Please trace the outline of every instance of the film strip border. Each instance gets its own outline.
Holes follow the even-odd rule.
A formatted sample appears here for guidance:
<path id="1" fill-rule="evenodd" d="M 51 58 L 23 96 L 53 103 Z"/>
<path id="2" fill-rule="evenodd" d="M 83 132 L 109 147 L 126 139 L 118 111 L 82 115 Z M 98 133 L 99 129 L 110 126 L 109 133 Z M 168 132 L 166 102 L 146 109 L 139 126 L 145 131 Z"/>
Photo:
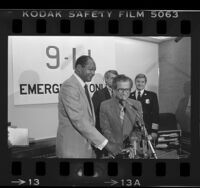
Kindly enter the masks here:
<path id="1" fill-rule="evenodd" d="M 106 33 L 108 35 L 122 35 L 128 32 L 128 34 L 139 35 L 147 34 L 145 30 L 147 29 L 147 27 L 143 22 L 143 20 L 136 20 L 130 21 L 130 23 L 125 22 L 116 20 L 117 19 L 108 20 L 107 23 L 103 22 L 101 24 L 101 21 L 97 22 L 96 21 L 91 19 L 85 20 L 80 22 L 80 25 L 76 22 L 70 20 L 64 19 L 61 20 L 56 23 L 50 23 L 45 19 L 37 19 L 32 22 L 33 26 L 35 26 L 31 28 L 27 26 L 29 25 L 27 22 L 20 19 L 13 19 L 12 22 L 12 33 L 15 34 L 26 34 L 26 31 L 29 31 L 29 33 L 32 28 L 32 32 L 35 32 L 35 34 L 46 34 L 46 33 L 50 34 L 56 32 L 56 34 L 69 34 L 67 35 L 74 34 L 79 34 L 79 32 L 81 32 L 80 34 L 83 35 L 102 34 Z M 153 23 L 152 28 L 154 28 L 155 29 L 154 34 L 163 35 L 168 35 L 171 33 L 167 30 L 170 26 L 167 20 L 157 20 L 157 21 Z M 184 35 L 189 35 L 191 32 L 191 24 L 190 20 L 180 20 L 180 21 L 176 28 L 178 33 Z M 77 29 L 78 26 L 80 29 L 78 33 L 76 30 L 73 30 L 73 27 Z M 54 24 L 57 26 L 55 30 L 52 30 Z M 26 28 L 29 28 L 29 30 L 26 30 Z M 149 32 L 149 27 L 148 30 Z M 173 30 L 174 32 L 174 27 Z"/>
<path id="2" fill-rule="evenodd" d="M 15 178 L 26 185 L 38 185 L 37 179 L 42 180 L 41 185 L 89 185 L 99 183 L 99 185 L 107 185 L 130 186 L 129 181 L 132 178 L 140 180 L 142 185 L 190 185 L 193 183 L 199 184 L 195 182 L 188 181 L 192 175 L 193 178 L 196 173 L 197 166 L 189 160 L 157 160 L 139 161 L 141 160 L 132 161 L 128 160 L 120 161 L 115 160 L 111 161 L 104 160 L 100 161 L 82 160 L 51 160 L 41 159 L 37 161 L 33 159 L 18 159 L 16 160 L 12 159 L 12 161 L 8 163 L 7 162 L 11 181 Z M 151 19 L 123 19 L 119 20 L 115 18 L 109 19 L 38 19 L 34 18 L 26 19 L 17 18 L 20 16 L 11 16 L 7 21 L 2 24 L 7 26 L 5 30 L 6 35 L 68 35 L 85 35 L 89 36 L 102 35 L 114 36 L 121 35 L 131 36 L 170 35 L 182 36 L 183 35 L 190 36 L 193 31 L 193 27 L 196 22 L 193 17 L 185 14 L 180 14 L 179 18 L 171 20 L 163 18 Z M 194 150 L 195 145 L 193 140 L 192 147 Z M 24 183 L 22 179 L 26 179 L 26 183 Z M 198 158 L 199 154 L 193 158 Z M 197 136 L 197 132 L 193 134 Z M 196 29 L 195 34 L 198 33 Z"/>
<path id="3" fill-rule="evenodd" d="M 141 35 L 145 36 L 150 35 L 191 35 L 191 28 L 195 26 L 190 24 L 194 21 L 193 17 L 197 15 L 194 13 L 179 11 L 156 11 L 147 10 L 143 11 L 117 10 L 104 10 L 104 13 L 111 14 L 109 16 L 105 14 L 100 16 L 92 17 L 91 15 L 87 17 L 75 17 L 66 16 L 66 14 L 70 14 L 70 10 L 62 10 L 62 15 L 56 17 L 56 10 L 51 11 L 47 10 L 43 11 L 36 10 L 30 11 L 26 11 L 21 10 L 17 11 L 8 11 L 2 14 L 1 18 L 3 24 L 8 30 L 9 34 L 13 34 L 20 35 L 20 34 L 27 35 L 35 34 L 44 35 L 46 34 L 51 35 L 98 35 L 128 35 L 132 36 L 137 35 Z M 79 10 L 87 14 L 98 13 L 98 10 Z M 49 13 L 52 15 L 49 17 L 44 15 Z M 9 21 L 5 23 L 5 19 Z M 103 12 L 101 9 L 99 12 Z M 119 16 L 123 13 L 123 16 Z M 131 15 L 135 13 L 137 15 Z"/>
<path id="4" fill-rule="evenodd" d="M 82 166 L 79 170 L 82 170 L 82 172 L 77 171 L 77 175 L 80 176 L 95 176 L 97 172 L 98 166 L 92 162 L 84 162 Z M 21 161 L 13 161 L 11 167 L 11 174 L 14 176 L 19 176 L 24 175 L 25 171 L 24 172 L 24 167 Z M 38 176 L 45 176 L 47 172 L 47 169 L 45 161 L 36 161 L 34 167 L 33 165 L 33 170 L 35 167 L 35 175 Z M 59 170 L 58 175 L 63 176 L 70 176 L 71 170 L 70 162 L 64 161 L 60 161 L 58 167 L 59 165 Z M 118 176 L 119 172 L 119 165 L 116 161 L 112 162 L 107 162 L 107 175 L 113 177 Z M 177 162 L 179 163 L 177 167 L 180 169 L 177 171 L 181 177 L 185 177 L 190 176 L 190 163 L 186 162 Z M 154 172 L 153 171 L 151 172 L 155 174 L 155 176 L 166 176 L 167 167 L 165 162 L 156 162 Z M 142 176 L 143 166 L 142 162 L 131 162 L 131 170 L 130 174 L 132 174 L 132 176 L 138 176 L 138 177 Z"/>
<path id="5" fill-rule="evenodd" d="M 40 160 L 29 162 L 31 163 L 26 164 L 27 160 L 22 162 L 18 160 L 12 162 L 10 167 L 12 178 L 12 180 L 16 179 L 17 180 L 25 185 L 37 185 L 37 183 L 43 185 L 94 185 L 105 186 L 107 185 L 130 186 L 130 181 L 132 186 L 137 185 L 143 186 L 154 185 L 186 185 L 191 182 L 188 181 L 193 172 L 192 171 L 189 162 L 183 161 L 177 161 L 171 162 L 162 160 L 157 161 L 153 160 L 148 162 L 144 161 L 135 161 L 133 162 L 129 160 L 127 162 L 113 161 L 96 161 L 84 160 L 85 162 L 70 161 L 64 160 L 59 161 L 55 160 L 47 161 Z"/>

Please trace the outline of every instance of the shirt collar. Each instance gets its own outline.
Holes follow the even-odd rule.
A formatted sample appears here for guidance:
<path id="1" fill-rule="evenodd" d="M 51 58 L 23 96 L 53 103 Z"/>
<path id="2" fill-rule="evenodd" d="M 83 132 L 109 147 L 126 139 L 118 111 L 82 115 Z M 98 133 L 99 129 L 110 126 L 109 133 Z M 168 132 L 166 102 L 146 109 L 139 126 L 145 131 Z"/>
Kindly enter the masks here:
<path id="1" fill-rule="evenodd" d="M 106 86 L 110 94 L 111 97 L 112 95 L 112 88 L 110 88 L 107 84 Z"/>
<path id="2" fill-rule="evenodd" d="M 139 95 L 143 95 L 144 91 L 144 90 L 145 89 L 141 90 L 140 91 L 141 94 Z M 138 94 L 139 90 L 136 90 L 136 97 Z"/>
<path id="3" fill-rule="evenodd" d="M 84 88 L 85 84 L 85 83 L 75 72 L 74 75 L 77 79 L 83 88 Z"/>
<path id="4" fill-rule="evenodd" d="M 106 86 L 109 91 L 112 91 L 112 88 L 107 85 Z"/>

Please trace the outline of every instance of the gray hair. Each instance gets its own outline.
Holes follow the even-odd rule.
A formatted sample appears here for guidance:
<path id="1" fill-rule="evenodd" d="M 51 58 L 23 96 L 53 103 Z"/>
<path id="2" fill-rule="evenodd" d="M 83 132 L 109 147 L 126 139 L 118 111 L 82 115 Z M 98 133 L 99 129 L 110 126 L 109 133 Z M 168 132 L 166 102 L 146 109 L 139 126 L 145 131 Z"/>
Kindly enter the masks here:
<path id="1" fill-rule="evenodd" d="M 139 73 L 141 74 L 136 75 L 135 80 L 136 82 L 136 79 L 140 78 L 144 78 L 145 80 L 145 82 L 147 82 L 147 78 L 145 74 Z"/>
<path id="2" fill-rule="evenodd" d="M 104 75 L 104 79 L 107 79 L 110 73 L 116 75 L 117 77 L 118 73 L 116 70 L 109 70 L 107 71 L 106 71 Z"/>
<path id="3" fill-rule="evenodd" d="M 112 88 L 113 89 L 117 89 L 117 83 L 122 81 L 123 82 L 129 81 L 130 85 L 130 89 L 131 88 L 133 87 L 133 83 L 132 79 L 128 77 L 123 74 L 117 76 L 113 79 Z"/>

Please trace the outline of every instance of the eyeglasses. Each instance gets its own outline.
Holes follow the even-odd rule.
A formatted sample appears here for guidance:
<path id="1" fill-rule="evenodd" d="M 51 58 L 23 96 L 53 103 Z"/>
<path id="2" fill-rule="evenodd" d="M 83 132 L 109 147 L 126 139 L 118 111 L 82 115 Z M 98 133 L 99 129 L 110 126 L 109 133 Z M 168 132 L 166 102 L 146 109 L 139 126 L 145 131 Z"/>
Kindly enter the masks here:
<path id="1" fill-rule="evenodd" d="M 131 90 L 132 89 L 128 88 L 123 89 L 125 88 L 119 88 L 116 90 L 120 93 L 126 92 L 127 93 L 131 91 Z"/>

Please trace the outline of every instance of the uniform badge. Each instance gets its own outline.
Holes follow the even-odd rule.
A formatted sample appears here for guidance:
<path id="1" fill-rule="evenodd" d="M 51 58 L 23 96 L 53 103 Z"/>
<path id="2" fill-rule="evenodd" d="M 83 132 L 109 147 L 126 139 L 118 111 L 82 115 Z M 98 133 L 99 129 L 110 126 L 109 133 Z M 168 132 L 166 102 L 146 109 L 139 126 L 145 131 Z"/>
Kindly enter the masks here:
<path id="1" fill-rule="evenodd" d="M 150 104 L 150 100 L 148 99 L 146 99 L 145 102 L 146 104 Z"/>

